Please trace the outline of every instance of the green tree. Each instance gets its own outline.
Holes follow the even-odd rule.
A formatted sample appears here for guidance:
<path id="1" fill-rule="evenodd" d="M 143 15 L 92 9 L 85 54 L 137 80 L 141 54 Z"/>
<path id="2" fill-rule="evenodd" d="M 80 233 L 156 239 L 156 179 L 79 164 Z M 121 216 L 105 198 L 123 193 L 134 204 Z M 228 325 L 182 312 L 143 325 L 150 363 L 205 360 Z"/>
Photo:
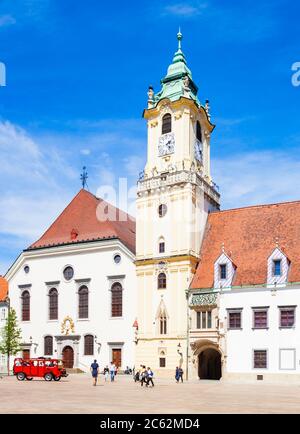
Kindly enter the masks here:
<path id="1" fill-rule="evenodd" d="M 6 325 L 3 327 L 1 335 L 2 335 L 2 340 L 0 344 L 0 353 L 7 355 L 7 371 L 9 376 L 10 368 L 10 357 L 16 355 L 21 349 L 21 330 L 18 326 L 17 317 L 16 313 L 14 309 L 9 309 L 8 316 L 6 321 Z"/>

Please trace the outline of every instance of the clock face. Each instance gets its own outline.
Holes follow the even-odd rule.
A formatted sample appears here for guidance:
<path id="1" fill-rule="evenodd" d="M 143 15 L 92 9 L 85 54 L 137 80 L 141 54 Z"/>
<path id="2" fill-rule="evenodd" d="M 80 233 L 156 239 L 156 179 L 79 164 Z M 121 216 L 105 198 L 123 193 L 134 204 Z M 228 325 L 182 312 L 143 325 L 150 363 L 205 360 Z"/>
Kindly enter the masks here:
<path id="1" fill-rule="evenodd" d="M 174 133 L 168 133 L 166 134 L 165 134 L 160 137 L 158 146 L 159 156 L 163 156 L 174 153 L 175 143 Z"/>
<path id="2" fill-rule="evenodd" d="M 202 163 L 203 157 L 202 147 L 202 143 L 198 140 L 196 140 L 194 145 L 194 149 L 195 155 L 196 160 Z"/>

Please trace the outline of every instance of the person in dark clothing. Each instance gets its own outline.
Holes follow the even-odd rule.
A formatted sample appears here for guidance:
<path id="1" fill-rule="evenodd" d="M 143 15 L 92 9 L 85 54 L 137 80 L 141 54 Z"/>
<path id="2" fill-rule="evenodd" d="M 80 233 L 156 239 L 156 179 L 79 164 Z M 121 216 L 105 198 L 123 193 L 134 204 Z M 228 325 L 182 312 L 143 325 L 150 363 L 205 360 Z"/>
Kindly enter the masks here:
<path id="1" fill-rule="evenodd" d="M 180 368 L 176 367 L 175 373 L 175 377 L 177 384 L 179 381 L 179 369 Z"/>
<path id="2" fill-rule="evenodd" d="M 152 371 L 150 367 L 148 367 L 147 370 L 147 375 L 148 373 L 146 386 L 148 387 L 151 382 L 152 387 L 154 387 L 153 377 L 154 377 L 153 371 Z"/>
<path id="3" fill-rule="evenodd" d="M 183 384 L 183 370 L 180 366 L 178 369 L 178 383 L 180 379 Z"/>
<path id="4" fill-rule="evenodd" d="M 147 386 L 148 373 L 146 367 L 147 366 L 143 366 L 141 374 L 141 384 L 142 388 L 144 383 Z"/>
<path id="5" fill-rule="evenodd" d="M 97 362 L 97 360 L 93 360 L 95 361 L 91 364 L 91 372 L 93 380 L 93 385 L 96 386 L 99 372 L 99 366 Z"/>

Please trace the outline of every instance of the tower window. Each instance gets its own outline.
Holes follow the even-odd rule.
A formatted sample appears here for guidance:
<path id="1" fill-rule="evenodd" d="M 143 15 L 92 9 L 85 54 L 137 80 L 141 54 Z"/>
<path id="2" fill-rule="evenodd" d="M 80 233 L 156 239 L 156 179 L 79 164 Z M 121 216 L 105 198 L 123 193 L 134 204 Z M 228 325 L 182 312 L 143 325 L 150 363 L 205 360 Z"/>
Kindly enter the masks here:
<path id="1" fill-rule="evenodd" d="M 197 121 L 196 126 L 196 136 L 197 140 L 199 140 L 202 144 L 202 133 L 201 126 L 199 121 Z"/>
<path id="2" fill-rule="evenodd" d="M 82 286 L 79 290 L 78 292 L 79 296 L 78 313 L 78 317 L 81 319 L 86 319 L 88 318 L 89 298 L 88 289 L 86 286 Z"/>
<path id="3" fill-rule="evenodd" d="M 123 311 L 123 289 L 121 284 L 119 283 L 114 283 L 111 289 L 111 316 L 114 317 L 122 317 Z"/>
<path id="4" fill-rule="evenodd" d="M 21 298 L 22 302 L 22 321 L 30 321 L 30 294 L 28 291 L 24 291 L 22 294 Z"/>
<path id="5" fill-rule="evenodd" d="M 172 129 L 172 124 L 171 115 L 169 114 L 165 114 L 162 119 L 162 134 L 170 133 Z"/>
<path id="6" fill-rule="evenodd" d="M 159 206 L 158 211 L 159 217 L 164 217 L 166 215 L 167 211 L 167 205 L 163 204 L 162 204 L 160 205 Z"/>
<path id="7" fill-rule="evenodd" d="M 160 318 L 160 334 L 162 335 L 166 335 L 167 333 L 167 319 L 165 314 L 162 314 Z"/>
<path id="8" fill-rule="evenodd" d="M 166 289 L 166 274 L 164 273 L 160 273 L 158 276 L 158 289 Z"/>
<path id="9" fill-rule="evenodd" d="M 165 251 L 165 244 L 163 241 L 159 243 L 159 253 L 164 253 Z"/>
<path id="10" fill-rule="evenodd" d="M 57 320 L 58 318 L 58 293 L 56 289 L 57 288 L 52 288 L 49 292 L 49 320 Z"/>

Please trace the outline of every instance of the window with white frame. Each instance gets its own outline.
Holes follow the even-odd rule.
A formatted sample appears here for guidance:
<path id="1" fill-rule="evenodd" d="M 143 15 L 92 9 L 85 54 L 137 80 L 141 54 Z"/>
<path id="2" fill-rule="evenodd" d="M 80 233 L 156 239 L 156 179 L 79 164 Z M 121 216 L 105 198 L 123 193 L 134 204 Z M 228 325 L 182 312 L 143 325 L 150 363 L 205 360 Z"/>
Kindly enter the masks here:
<path id="1" fill-rule="evenodd" d="M 205 311 L 200 311 L 196 312 L 196 328 L 199 329 L 211 329 L 212 327 L 212 312 L 211 310 L 207 310 Z"/>
<path id="2" fill-rule="evenodd" d="M 1 313 L 0 318 L 1 320 L 5 320 L 6 318 L 6 308 L 1 308 Z"/>
<path id="3" fill-rule="evenodd" d="M 224 251 L 215 262 L 214 267 L 214 287 L 217 288 L 221 288 L 230 287 L 232 284 L 236 268 L 234 264 L 230 258 Z"/>
<path id="4" fill-rule="evenodd" d="M 232 330 L 237 329 L 242 329 L 242 309 L 240 308 L 236 308 L 238 309 L 229 309 L 227 310 L 228 320 L 228 326 L 227 324 L 228 329 Z"/>
<path id="5" fill-rule="evenodd" d="M 289 265 L 290 263 L 287 257 L 283 252 L 283 251 L 276 247 L 268 259 L 267 284 L 283 284 L 287 282 L 288 277 Z"/>

